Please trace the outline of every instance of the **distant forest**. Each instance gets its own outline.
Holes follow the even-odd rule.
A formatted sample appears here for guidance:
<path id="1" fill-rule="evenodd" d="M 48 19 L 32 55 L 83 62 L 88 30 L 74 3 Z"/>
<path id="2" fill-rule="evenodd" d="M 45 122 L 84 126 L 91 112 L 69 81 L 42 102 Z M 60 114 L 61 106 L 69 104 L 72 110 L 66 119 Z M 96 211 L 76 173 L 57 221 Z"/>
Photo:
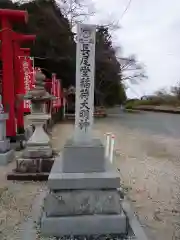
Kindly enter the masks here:
<path id="1" fill-rule="evenodd" d="M 0 8 L 7 8 L 19 10 L 27 10 L 29 14 L 28 24 L 14 24 L 13 26 L 14 30 L 20 32 L 28 34 L 36 34 L 37 37 L 35 43 L 24 47 L 31 47 L 31 56 L 35 56 L 35 65 L 42 68 L 47 77 L 51 77 L 51 73 L 56 73 L 58 78 L 62 80 L 63 87 L 66 88 L 75 84 L 76 51 L 76 45 L 74 39 L 75 35 L 72 31 L 72 24 L 65 15 L 59 5 L 57 5 L 55 0 L 34 0 L 27 3 L 18 2 L 13 4 L 10 0 L 5 0 L 0 2 Z M 96 43 L 96 61 L 95 84 L 95 94 L 96 104 L 101 105 L 114 105 L 123 103 L 126 99 L 125 88 L 123 82 L 123 75 L 121 65 L 119 60 L 116 56 L 116 52 L 112 43 L 112 37 L 107 26 L 97 26 Z"/>

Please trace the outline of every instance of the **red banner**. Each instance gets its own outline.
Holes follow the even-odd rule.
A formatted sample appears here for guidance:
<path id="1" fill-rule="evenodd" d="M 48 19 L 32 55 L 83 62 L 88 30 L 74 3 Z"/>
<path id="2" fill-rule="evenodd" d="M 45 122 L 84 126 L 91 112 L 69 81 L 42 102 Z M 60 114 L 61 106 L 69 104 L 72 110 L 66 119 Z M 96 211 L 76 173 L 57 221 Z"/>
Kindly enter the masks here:
<path id="1" fill-rule="evenodd" d="M 58 108 L 61 107 L 61 82 L 58 78 L 57 81 L 57 95 L 58 99 L 57 100 L 57 104 Z"/>
<path id="2" fill-rule="evenodd" d="M 51 94 L 56 97 L 57 95 L 57 87 L 56 74 L 52 74 L 52 85 Z M 57 104 L 56 106 L 57 102 L 57 100 L 53 100 L 52 103 L 52 107 L 55 108 L 56 108 Z"/>
<path id="3" fill-rule="evenodd" d="M 21 94 L 25 94 L 32 88 L 33 78 L 33 67 L 32 60 L 31 58 L 27 56 L 22 56 L 24 57 L 20 57 L 20 66 L 21 72 L 20 70 L 21 76 Z M 24 100 L 24 112 L 29 113 L 31 110 L 31 101 L 29 100 Z"/>

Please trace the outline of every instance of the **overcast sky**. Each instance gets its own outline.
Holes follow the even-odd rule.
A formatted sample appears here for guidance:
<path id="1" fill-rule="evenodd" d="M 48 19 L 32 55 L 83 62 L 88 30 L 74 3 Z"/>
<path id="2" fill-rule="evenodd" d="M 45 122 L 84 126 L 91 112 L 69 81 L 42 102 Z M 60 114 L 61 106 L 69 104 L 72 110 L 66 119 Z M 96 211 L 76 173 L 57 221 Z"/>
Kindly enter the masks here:
<path id="1" fill-rule="evenodd" d="M 180 0 L 132 0 L 130 7 L 120 22 L 122 28 L 117 31 L 115 41 L 117 46 L 118 43 L 123 46 L 123 55 L 136 54 L 138 59 L 146 65 L 149 79 L 139 86 L 133 86 L 128 91 L 128 95 L 131 97 L 138 95 L 150 94 L 160 88 L 165 87 L 169 87 L 176 84 L 179 79 L 180 81 Z M 92 20 L 94 23 L 107 16 L 113 16 L 116 20 L 120 19 L 129 1 L 130 0 L 93 0 L 98 11 L 98 13 Z"/>
<path id="2" fill-rule="evenodd" d="M 90 21 L 90 22 L 98 24 L 103 19 L 120 20 L 121 29 L 117 31 L 113 39 L 116 45 L 121 45 L 123 48 L 123 53 L 125 57 L 131 54 L 135 54 L 139 61 L 143 62 L 146 66 L 148 79 L 141 84 L 131 86 L 127 92 L 129 97 L 134 97 L 152 93 L 157 90 L 164 87 L 170 88 L 170 86 L 175 85 L 180 79 L 180 0 L 132 0 L 130 5 L 127 11 L 121 20 L 121 17 L 128 4 L 129 0 L 91 0 L 94 2 L 97 13 Z"/>

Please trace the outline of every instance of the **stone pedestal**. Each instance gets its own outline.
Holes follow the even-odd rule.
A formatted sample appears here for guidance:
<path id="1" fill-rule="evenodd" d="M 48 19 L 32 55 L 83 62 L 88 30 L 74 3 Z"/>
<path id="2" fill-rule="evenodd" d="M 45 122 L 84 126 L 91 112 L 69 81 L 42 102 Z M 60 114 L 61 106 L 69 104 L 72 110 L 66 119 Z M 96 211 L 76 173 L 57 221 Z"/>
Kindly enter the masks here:
<path id="1" fill-rule="evenodd" d="M 22 154 L 21 159 L 20 157 L 17 161 L 17 171 L 20 172 L 25 173 L 23 172 L 32 173 L 39 173 L 43 172 L 44 167 L 43 163 L 48 161 L 52 161 L 53 152 L 49 137 L 45 131 L 44 132 L 43 126 L 44 122 L 48 120 L 50 117 L 50 115 L 42 113 L 43 114 L 37 114 L 31 115 L 28 117 L 32 122 L 35 127 L 35 130 L 32 135 L 29 139 L 27 143 L 26 147 Z"/>
<path id="2" fill-rule="evenodd" d="M 119 194 L 117 190 L 120 186 L 120 179 L 118 173 L 114 170 L 112 165 L 104 157 L 104 147 L 98 139 L 94 139 L 91 143 L 78 146 L 78 144 L 71 141 L 67 142 L 61 155 L 56 159 L 48 180 L 49 193 L 45 199 L 43 216 L 41 220 L 41 227 L 42 233 L 48 236 L 77 235 L 110 234 L 126 234 L 126 217 L 122 209 Z M 91 164 L 87 164 L 89 160 Z"/>
<path id="3" fill-rule="evenodd" d="M 93 141 L 86 143 L 76 143 L 75 141 L 71 140 L 67 141 L 67 142 L 64 147 L 63 156 L 63 164 L 62 168 L 63 172 L 77 172 L 81 173 L 90 172 L 88 173 L 95 172 L 101 172 L 105 170 L 104 157 L 104 147 L 99 139 L 94 139 Z"/>
<path id="4" fill-rule="evenodd" d="M 2 166 L 6 165 L 10 162 L 14 160 L 14 150 L 11 149 L 10 143 L 9 139 L 6 138 L 6 121 L 8 118 L 8 114 L 6 113 L 0 113 L 0 165 Z"/>

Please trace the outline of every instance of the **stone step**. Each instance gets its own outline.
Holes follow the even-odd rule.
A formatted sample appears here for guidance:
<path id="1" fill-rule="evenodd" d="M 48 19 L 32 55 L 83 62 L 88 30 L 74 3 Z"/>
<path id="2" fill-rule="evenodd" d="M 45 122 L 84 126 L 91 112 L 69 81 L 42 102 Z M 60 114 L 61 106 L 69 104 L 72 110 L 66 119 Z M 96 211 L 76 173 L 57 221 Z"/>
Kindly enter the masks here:
<path id="1" fill-rule="evenodd" d="M 46 216 L 50 217 L 65 216 L 81 215 L 86 214 L 84 215 L 105 214 L 120 214 L 122 210 L 120 202 L 120 198 L 119 193 L 116 189 L 112 190 L 79 190 L 61 191 L 55 192 L 51 190 L 45 199 L 44 206 L 44 211 L 46 212 Z"/>
<path id="2" fill-rule="evenodd" d="M 122 212 L 121 214 L 111 215 L 90 215 L 92 216 L 86 215 L 81 216 L 57 217 L 46 217 L 45 214 L 43 216 L 41 220 L 41 230 L 44 236 L 50 236 L 59 237 L 63 235 L 89 235 L 98 234 L 96 235 L 105 234 L 126 234 L 127 230 L 127 220 L 125 214 Z"/>
<path id="3" fill-rule="evenodd" d="M 49 174 L 48 185 L 49 189 L 54 190 L 84 189 L 88 190 L 89 189 L 115 189 L 120 187 L 120 177 L 110 162 L 108 161 L 106 165 L 106 171 L 102 172 L 82 173 L 65 173 L 64 174 L 62 164 L 63 166 L 63 160 L 62 155 L 56 157 L 50 175 Z"/>

